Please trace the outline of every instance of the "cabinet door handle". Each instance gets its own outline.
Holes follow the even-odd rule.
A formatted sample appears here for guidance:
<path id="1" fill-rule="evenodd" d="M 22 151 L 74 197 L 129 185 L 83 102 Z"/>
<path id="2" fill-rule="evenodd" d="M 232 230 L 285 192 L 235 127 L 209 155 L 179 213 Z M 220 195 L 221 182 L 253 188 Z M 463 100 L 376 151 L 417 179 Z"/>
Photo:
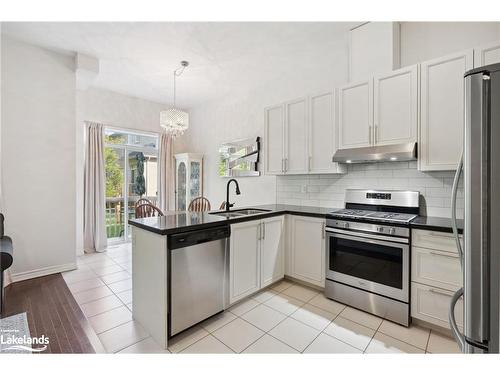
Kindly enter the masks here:
<path id="1" fill-rule="evenodd" d="M 257 234 L 257 240 L 259 240 L 260 242 L 261 238 L 261 224 L 258 225 Z"/>
<path id="2" fill-rule="evenodd" d="M 288 158 L 285 158 L 284 161 L 284 172 L 286 173 L 288 169 Z"/>
<path id="3" fill-rule="evenodd" d="M 372 127 L 370 124 L 369 129 L 369 143 L 372 144 Z"/>
<path id="4" fill-rule="evenodd" d="M 442 295 L 450 297 L 452 297 L 454 293 L 450 292 L 446 292 L 441 290 L 435 289 L 429 289 L 430 292 L 436 294 Z"/>
<path id="5" fill-rule="evenodd" d="M 262 239 L 265 239 L 266 231 L 266 225 L 264 221 L 261 225 L 262 225 L 263 232 L 262 237 Z"/>
<path id="6" fill-rule="evenodd" d="M 284 158 L 282 158 L 281 167 L 281 172 L 284 173 Z"/>
<path id="7" fill-rule="evenodd" d="M 326 224 L 324 221 L 322 224 L 322 239 L 325 239 L 325 234 L 326 230 L 325 226 Z"/>
<path id="8" fill-rule="evenodd" d="M 312 156 L 309 156 L 308 159 L 308 171 L 311 171 L 311 168 Z"/>
<path id="9" fill-rule="evenodd" d="M 429 253 L 432 255 L 448 257 L 452 258 L 456 258 L 457 259 L 461 257 L 459 255 L 443 253 L 431 251 Z"/>
<path id="10" fill-rule="evenodd" d="M 378 141 L 378 125 L 374 125 L 374 142 L 372 143 L 376 144 Z"/>

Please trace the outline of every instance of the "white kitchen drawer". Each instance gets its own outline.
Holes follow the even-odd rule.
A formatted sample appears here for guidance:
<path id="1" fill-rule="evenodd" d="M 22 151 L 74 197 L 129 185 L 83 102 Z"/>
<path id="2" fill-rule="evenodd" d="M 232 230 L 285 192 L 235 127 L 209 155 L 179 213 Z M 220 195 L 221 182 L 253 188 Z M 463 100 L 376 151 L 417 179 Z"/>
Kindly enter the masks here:
<path id="1" fill-rule="evenodd" d="M 462 273 L 458 254 L 454 253 L 440 251 L 427 249 L 413 246 L 412 249 L 412 281 L 453 291 L 458 290 L 462 285 Z"/>
<path id="2" fill-rule="evenodd" d="M 411 316 L 424 321 L 449 329 L 448 314 L 451 299 L 453 292 L 446 290 L 413 282 L 411 284 Z M 455 309 L 455 315 L 459 328 L 463 329 L 463 302 L 461 298 L 457 303 Z"/>
<path id="3" fill-rule="evenodd" d="M 416 229 L 412 229 L 412 246 L 420 247 L 429 249 L 438 250 L 449 252 L 458 253 L 453 233 L 449 233 Z M 461 240 L 462 238 L 461 234 L 460 236 Z"/>

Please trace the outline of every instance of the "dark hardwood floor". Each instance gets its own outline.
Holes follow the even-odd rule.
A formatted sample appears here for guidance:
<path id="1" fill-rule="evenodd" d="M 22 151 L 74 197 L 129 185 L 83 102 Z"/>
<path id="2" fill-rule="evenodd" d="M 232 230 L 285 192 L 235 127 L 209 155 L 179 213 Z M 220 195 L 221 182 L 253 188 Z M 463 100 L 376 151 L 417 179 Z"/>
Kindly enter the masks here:
<path id="1" fill-rule="evenodd" d="M 44 335 L 49 338 L 50 342 L 47 349 L 44 353 L 87 353 L 104 352 L 101 343 L 69 290 L 60 273 L 10 284 L 5 290 L 5 308 L 2 317 L 10 316 L 19 313 L 26 312 L 32 338 Z"/>

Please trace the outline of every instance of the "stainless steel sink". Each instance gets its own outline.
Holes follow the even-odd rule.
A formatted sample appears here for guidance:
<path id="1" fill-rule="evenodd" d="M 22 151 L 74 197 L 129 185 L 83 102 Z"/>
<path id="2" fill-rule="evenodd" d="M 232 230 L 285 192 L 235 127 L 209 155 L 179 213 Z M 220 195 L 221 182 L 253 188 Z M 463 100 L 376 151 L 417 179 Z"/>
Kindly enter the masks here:
<path id="1" fill-rule="evenodd" d="M 223 216 L 228 218 L 233 217 L 243 216 L 245 215 L 235 212 L 230 211 L 228 212 L 211 212 L 210 214 L 219 216 Z"/>
<path id="2" fill-rule="evenodd" d="M 223 216 L 228 218 L 241 216 L 245 216 L 259 214 L 267 212 L 271 211 L 270 210 L 262 209 L 255 209 L 251 208 L 249 209 L 241 209 L 229 211 L 225 211 L 211 212 L 210 214 L 214 215 Z"/>
<path id="3" fill-rule="evenodd" d="M 232 211 L 235 212 L 239 213 L 243 215 L 250 215 L 262 213 L 268 212 L 271 210 L 261 209 L 254 209 L 250 208 L 252 209 L 242 209 Z"/>

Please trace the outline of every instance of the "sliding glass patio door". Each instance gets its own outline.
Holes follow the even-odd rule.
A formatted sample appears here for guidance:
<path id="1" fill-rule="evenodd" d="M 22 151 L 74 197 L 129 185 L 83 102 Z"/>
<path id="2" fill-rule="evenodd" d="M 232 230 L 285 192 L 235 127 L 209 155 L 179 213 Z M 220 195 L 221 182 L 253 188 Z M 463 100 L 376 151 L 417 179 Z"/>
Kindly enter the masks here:
<path id="1" fill-rule="evenodd" d="M 105 158 L 106 180 L 106 226 L 108 241 L 113 242 L 121 242 L 130 240 L 130 227 L 127 220 L 135 217 L 135 206 L 137 201 L 142 198 L 148 199 L 152 204 L 157 205 L 158 182 L 158 167 L 157 163 L 158 153 L 157 149 L 158 139 L 156 135 L 131 132 L 115 129 L 107 128 L 105 134 Z"/>

